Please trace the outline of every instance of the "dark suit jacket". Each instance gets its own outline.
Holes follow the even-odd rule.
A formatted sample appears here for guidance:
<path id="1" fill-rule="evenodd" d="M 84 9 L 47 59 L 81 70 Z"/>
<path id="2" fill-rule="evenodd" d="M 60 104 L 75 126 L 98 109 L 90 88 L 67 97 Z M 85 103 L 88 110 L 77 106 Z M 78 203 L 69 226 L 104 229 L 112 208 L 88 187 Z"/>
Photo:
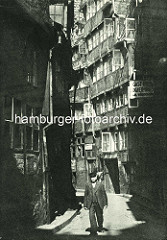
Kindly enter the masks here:
<path id="1" fill-rule="evenodd" d="M 97 182 L 95 188 L 95 193 L 99 204 L 102 209 L 103 209 L 106 204 L 107 206 L 107 196 L 106 192 L 104 188 L 104 186 L 101 182 Z M 90 209 L 91 203 L 92 205 L 93 197 L 93 188 L 91 183 L 87 183 L 85 187 L 84 205 L 86 207 L 89 209 Z"/>

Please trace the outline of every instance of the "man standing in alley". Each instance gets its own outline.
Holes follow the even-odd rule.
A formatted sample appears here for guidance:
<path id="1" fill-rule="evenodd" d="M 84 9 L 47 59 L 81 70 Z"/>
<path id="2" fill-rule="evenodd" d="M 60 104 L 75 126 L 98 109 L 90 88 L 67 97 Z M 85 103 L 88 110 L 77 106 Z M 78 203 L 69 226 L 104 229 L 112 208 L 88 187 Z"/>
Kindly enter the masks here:
<path id="1" fill-rule="evenodd" d="M 90 227 L 91 227 L 90 232 L 91 235 L 97 235 L 97 231 L 100 232 L 103 230 L 103 210 L 104 206 L 107 206 L 107 195 L 102 182 L 97 181 L 97 173 L 95 172 L 93 172 L 89 174 L 90 178 L 90 182 L 87 183 L 85 188 L 84 205 L 85 209 L 89 209 L 89 213 Z M 96 220 L 97 217 L 97 222 Z M 97 224 L 98 222 L 98 226 Z"/>

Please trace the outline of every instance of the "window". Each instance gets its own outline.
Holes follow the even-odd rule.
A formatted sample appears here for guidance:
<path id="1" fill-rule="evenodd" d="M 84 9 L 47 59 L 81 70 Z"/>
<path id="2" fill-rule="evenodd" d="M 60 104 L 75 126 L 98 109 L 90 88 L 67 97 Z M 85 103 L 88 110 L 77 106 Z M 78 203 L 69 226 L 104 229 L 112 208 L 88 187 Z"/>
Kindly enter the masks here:
<path id="1" fill-rule="evenodd" d="M 33 86 L 37 86 L 37 77 L 38 73 L 37 64 L 37 52 L 35 51 L 30 50 L 32 49 L 28 49 L 27 58 L 27 65 L 26 63 L 27 71 L 27 82 L 33 85 Z"/>
<path id="2" fill-rule="evenodd" d="M 93 83 L 97 82 L 96 81 L 96 69 L 93 69 Z"/>
<path id="3" fill-rule="evenodd" d="M 102 103 L 103 108 L 103 112 L 107 112 L 107 100 L 103 100 Z"/>
<path id="4" fill-rule="evenodd" d="M 119 137 L 118 132 L 115 132 L 114 135 L 114 150 L 117 151 L 118 151 L 119 147 L 118 144 L 119 146 L 118 142 L 119 144 Z"/>
<path id="5" fill-rule="evenodd" d="M 105 111 L 105 105 L 104 100 L 102 100 L 101 105 L 101 113 L 104 113 Z"/>
<path id="6" fill-rule="evenodd" d="M 123 39 L 125 36 L 125 18 L 119 18 L 119 37 L 118 35 L 119 39 Z"/>
<path id="7" fill-rule="evenodd" d="M 104 39 L 104 32 L 102 28 L 100 31 L 100 43 L 102 43 Z"/>
<path id="8" fill-rule="evenodd" d="M 85 103 L 84 106 L 84 117 L 86 118 L 87 117 L 91 117 L 93 113 L 93 107 L 91 103 Z"/>
<path id="9" fill-rule="evenodd" d="M 92 16 L 94 16 L 96 12 L 96 5 L 94 0 L 91 6 L 92 8 Z"/>
<path id="10" fill-rule="evenodd" d="M 103 78 L 103 63 L 101 63 L 100 66 L 100 79 Z"/>
<path id="11" fill-rule="evenodd" d="M 128 103 L 129 108 L 138 108 L 139 105 L 138 100 L 139 99 L 129 99 L 129 105 Z"/>
<path id="12" fill-rule="evenodd" d="M 86 19 L 87 21 L 90 17 L 90 13 L 91 9 L 90 10 L 91 7 L 89 3 L 87 6 Z"/>
<path id="13" fill-rule="evenodd" d="M 125 149 L 125 133 L 126 132 L 122 131 L 120 132 L 119 133 L 119 150 L 121 150 Z"/>
<path id="14" fill-rule="evenodd" d="M 97 66 L 97 82 L 100 78 L 100 66 Z"/>
<path id="15" fill-rule="evenodd" d="M 93 47 L 92 44 L 92 38 L 89 38 L 88 41 L 88 50 L 91 51 Z"/>
<path id="16" fill-rule="evenodd" d="M 96 35 L 94 33 L 93 38 L 93 48 L 97 47 L 96 46 Z"/>
<path id="17" fill-rule="evenodd" d="M 102 152 L 111 152 L 112 151 L 112 147 L 113 143 L 112 136 L 110 132 L 102 132 Z"/>
<path id="18" fill-rule="evenodd" d="M 96 152 L 95 148 L 96 150 L 95 145 L 92 144 L 92 150 L 88 150 L 84 151 L 86 152 L 86 158 L 91 159 L 95 159 L 96 157 Z"/>
<path id="19" fill-rule="evenodd" d="M 107 34 L 106 37 L 112 36 L 114 32 L 114 28 L 113 21 L 111 18 L 105 18 L 104 21 L 104 30 L 106 33 Z"/>
<path id="20" fill-rule="evenodd" d="M 37 169 L 37 158 L 33 156 L 27 156 L 27 169 L 26 170 L 28 174 L 35 174 L 35 173 Z"/>
<path id="21" fill-rule="evenodd" d="M 123 67 L 123 58 L 121 52 L 118 50 L 114 50 L 113 53 L 113 71 L 114 71 L 122 67 Z"/>
<path id="22" fill-rule="evenodd" d="M 126 149 L 127 147 L 127 132 L 123 131 L 119 132 L 119 149 L 122 150 Z"/>
<path id="23" fill-rule="evenodd" d="M 102 0 L 97 0 L 97 12 L 100 8 L 100 1 Z"/>
<path id="24" fill-rule="evenodd" d="M 86 44 L 87 43 L 83 42 L 79 45 L 79 54 L 85 55 L 86 54 L 87 54 Z"/>
<path id="25" fill-rule="evenodd" d="M 96 46 L 98 46 L 99 42 L 99 36 L 100 38 L 99 32 L 100 31 L 96 32 Z"/>
<path id="26" fill-rule="evenodd" d="M 107 107 L 108 111 L 110 111 L 114 109 L 115 105 L 115 99 L 113 98 L 109 99 L 108 99 L 107 103 Z"/>
<path id="27" fill-rule="evenodd" d="M 123 95 L 124 101 L 124 105 L 127 105 L 128 103 L 127 93 L 124 93 Z"/>
<path id="28" fill-rule="evenodd" d="M 73 146 L 70 148 L 71 152 L 71 159 L 74 159 L 75 157 L 75 146 Z"/>
<path id="29" fill-rule="evenodd" d="M 119 105 L 120 107 L 124 105 L 124 101 L 123 94 L 120 94 L 119 99 Z"/>
<path id="30" fill-rule="evenodd" d="M 96 103 L 96 114 L 99 115 L 101 114 L 100 107 L 100 103 Z"/>
<path id="31" fill-rule="evenodd" d="M 50 16 L 53 21 L 58 23 L 62 25 L 64 25 L 64 4 L 54 4 L 56 5 L 51 5 L 49 6 Z"/>
<path id="32" fill-rule="evenodd" d="M 84 143 L 84 139 L 82 137 L 78 137 L 77 140 L 78 155 L 78 156 L 83 157 L 84 157 L 85 153 L 84 150 L 85 152 Z"/>
<path id="33" fill-rule="evenodd" d="M 116 106 L 116 101 L 113 97 L 111 100 L 112 108 L 113 110 Z"/>
<path id="34" fill-rule="evenodd" d="M 108 60 L 107 59 L 104 63 L 104 76 L 107 76 L 110 72 L 110 64 Z"/>
<path id="35" fill-rule="evenodd" d="M 133 18 L 126 18 L 126 38 L 128 38 L 130 40 L 134 40 L 135 32 L 135 19 Z"/>
<path id="36" fill-rule="evenodd" d="M 82 119 L 83 115 L 83 110 L 75 110 L 75 116 L 76 120 Z"/>
<path id="37" fill-rule="evenodd" d="M 119 102 L 119 97 L 116 97 L 115 102 L 115 107 L 118 108 L 120 107 Z"/>
<path id="38" fill-rule="evenodd" d="M 106 105 L 107 103 L 107 111 L 111 111 L 113 109 L 112 106 L 112 99 L 107 99 L 106 103 L 107 101 Z"/>

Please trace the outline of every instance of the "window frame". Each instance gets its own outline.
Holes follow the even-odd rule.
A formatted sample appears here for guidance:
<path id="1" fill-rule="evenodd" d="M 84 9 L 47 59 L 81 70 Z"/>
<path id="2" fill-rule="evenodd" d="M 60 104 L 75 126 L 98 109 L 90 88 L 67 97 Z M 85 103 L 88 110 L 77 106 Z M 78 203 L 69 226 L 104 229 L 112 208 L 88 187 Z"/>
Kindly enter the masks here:
<path id="1" fill-rule="evenodd" d="M 117 49 L 114 49 L 113 51 L 112 66 L 112 72 L 113 72 L 123 67 L 124 65 L 124 61 L 121 51 Z M 116 53 L 119 53 L 119 57 L 116 57 Z M 116 63 L 116 59 L 119 59 L 119 63 Z"/>
<path id="2" fill-rule="evenodd" d="M 126 25 L 125 29 L 126 33 L 125 32 L 126 39 L 133 41 L 135 36 L 135 18 L 126 18 L 125 21 L 125 27 Z M 128 28 L 128 21 L 133 21 L 134 23 L 134 28 Z M 129 36 L 128 31 L 133 32 L 133 38 L 128 38 L 128 34 Z"/>
<path id="3" fill-rule="evenodd" d="M 102 138 L 102 151 L 103 153 L 107 153 L 111 152 L 112 148 L 111 147 L 111 139 L 112 141 L 111 136 L 111 132 L 102 132 L 102 136 L 101 134 Z M 108 135 L 109 139 L 108 137 L 108 144 L 106 140 L 106 143 L 108 146 L 107 150 L 105 149 L 104 144 L 104 135 Z"/>

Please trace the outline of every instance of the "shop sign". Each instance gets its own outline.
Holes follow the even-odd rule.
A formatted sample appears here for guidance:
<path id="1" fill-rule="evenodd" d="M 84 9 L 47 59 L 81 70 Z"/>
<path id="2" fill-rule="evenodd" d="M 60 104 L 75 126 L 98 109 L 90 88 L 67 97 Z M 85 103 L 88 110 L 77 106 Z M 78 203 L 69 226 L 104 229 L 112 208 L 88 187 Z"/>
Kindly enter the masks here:
<path id="1" fill-rule="evenodd" d="M 129 84 L 128 91 L 128 95 L 130 99 L 139 98 L 143 98 L 152 97 L 154 92 L 153 87 L 153 82 L 151 81 L 144 81 L 132 80 L 134 81 L 130 81 Z"/>

